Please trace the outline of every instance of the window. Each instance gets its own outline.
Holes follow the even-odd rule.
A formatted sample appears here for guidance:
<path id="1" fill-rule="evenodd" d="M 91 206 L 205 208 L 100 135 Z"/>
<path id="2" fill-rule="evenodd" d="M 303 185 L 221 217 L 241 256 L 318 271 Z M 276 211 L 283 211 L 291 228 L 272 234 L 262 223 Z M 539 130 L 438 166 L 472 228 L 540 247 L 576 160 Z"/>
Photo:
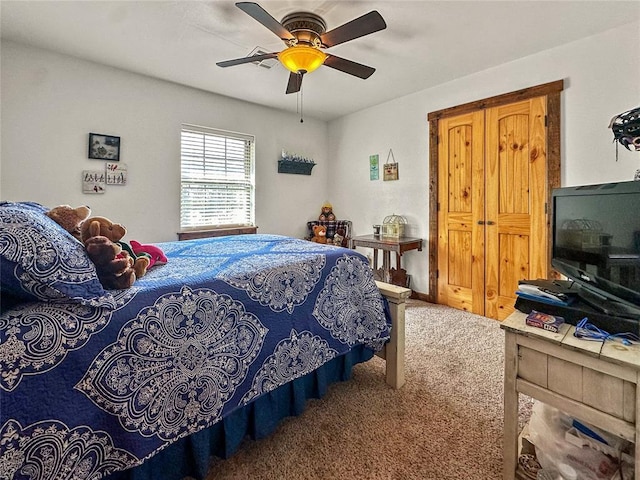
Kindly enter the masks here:
<path id="1" fill-rule="evenodd" d="M 254 152 L 254 136 L 190 125 L 182 125 L 181 140 L 181 230 L 253 225 L 255 205 Z"/>

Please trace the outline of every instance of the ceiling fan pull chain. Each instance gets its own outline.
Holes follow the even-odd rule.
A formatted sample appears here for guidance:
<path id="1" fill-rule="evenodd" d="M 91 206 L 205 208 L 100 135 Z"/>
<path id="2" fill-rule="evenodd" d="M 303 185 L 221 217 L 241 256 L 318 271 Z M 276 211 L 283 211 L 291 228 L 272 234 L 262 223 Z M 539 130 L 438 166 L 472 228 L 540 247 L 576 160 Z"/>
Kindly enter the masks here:
<path id="1" fill-rule="evenodd" d="M 300 86 L 299 94 L 300 98 L 300 123 L 303 123 L 303 88 L 304 87 Z"/>

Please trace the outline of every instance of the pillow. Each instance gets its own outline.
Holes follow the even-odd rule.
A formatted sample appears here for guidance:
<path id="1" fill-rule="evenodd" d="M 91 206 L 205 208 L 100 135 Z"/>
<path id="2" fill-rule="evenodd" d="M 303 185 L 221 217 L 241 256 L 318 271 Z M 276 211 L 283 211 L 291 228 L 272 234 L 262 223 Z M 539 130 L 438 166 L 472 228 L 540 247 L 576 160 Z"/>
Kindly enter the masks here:
<path id="1" fill-rule="evenodd" d="M 28 202 L 1 202 L 0 207 L 0 282 L 2 292 L 26 301 L 41 300 L 70 300 L 88 306 L 113 308 L 113 297 L 102 286 L 97 276 L 94 264 L 88 257 L 82 244 L 54 221 L 45 215 L 47 208 L 36 203 Z"/>

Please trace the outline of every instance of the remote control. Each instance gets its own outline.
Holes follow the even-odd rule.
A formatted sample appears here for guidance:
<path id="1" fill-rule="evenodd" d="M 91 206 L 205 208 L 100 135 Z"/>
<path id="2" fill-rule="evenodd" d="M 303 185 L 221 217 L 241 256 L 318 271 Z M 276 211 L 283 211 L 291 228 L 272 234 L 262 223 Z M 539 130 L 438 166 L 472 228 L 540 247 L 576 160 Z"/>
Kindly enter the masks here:
<path id="1" fill-rule="evenodd" d="M 526 294 L 534 296 L 543 297 L 562 302 L 566 302 L 568 298 L 565 294 L 561 293 L 557 293 L 545 288 L 544 288 L 529 284 L 518 284 L 518 290 Z"/>

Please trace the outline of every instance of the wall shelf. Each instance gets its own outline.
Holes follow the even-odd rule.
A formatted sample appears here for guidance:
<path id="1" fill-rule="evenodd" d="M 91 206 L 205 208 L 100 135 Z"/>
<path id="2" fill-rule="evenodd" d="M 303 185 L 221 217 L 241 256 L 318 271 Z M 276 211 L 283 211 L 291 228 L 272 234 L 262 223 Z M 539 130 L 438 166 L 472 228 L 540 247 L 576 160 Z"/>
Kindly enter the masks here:
<path id="1" fill-rule="evenodd" d="M 286 160 L 278 160 L 278 173 L 296 174 L 307 175 L 311 175 L 312 168 L 316 165 L 314 162 L 288 161 Z"/>

